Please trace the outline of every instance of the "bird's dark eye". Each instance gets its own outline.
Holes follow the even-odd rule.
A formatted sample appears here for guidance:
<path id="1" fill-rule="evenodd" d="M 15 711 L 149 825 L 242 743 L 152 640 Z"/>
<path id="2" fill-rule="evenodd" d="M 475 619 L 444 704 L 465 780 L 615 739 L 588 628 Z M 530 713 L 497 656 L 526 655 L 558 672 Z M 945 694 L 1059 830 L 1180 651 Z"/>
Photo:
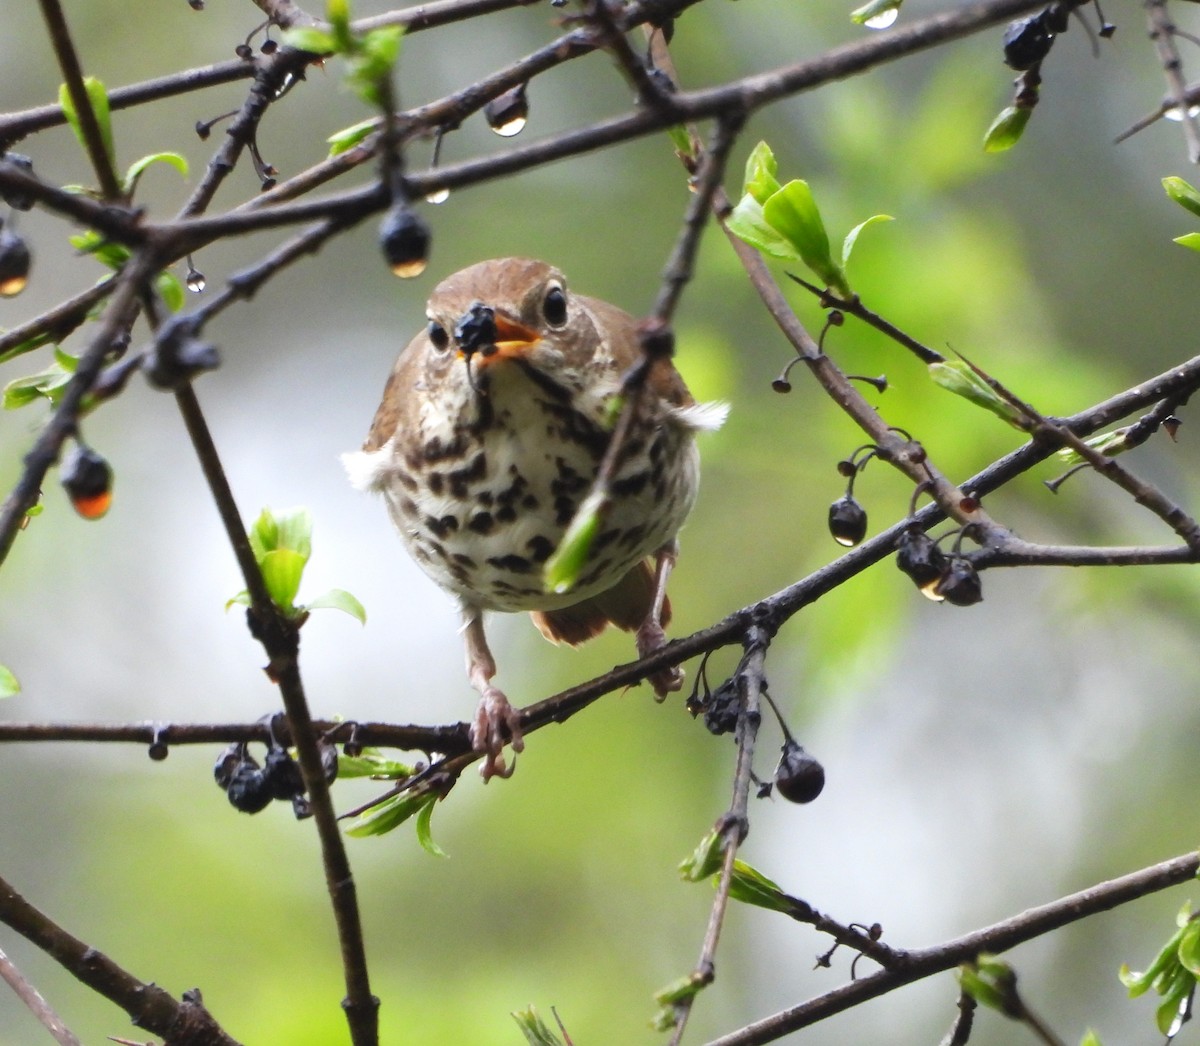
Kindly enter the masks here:
<path id="1" fill-rule="evenodd" d="M 544 298 L 542 306 L 543 314 L 547 322 L 553 327 L 563 327 L 567 320 L 567 301 L 566 294 L 562 287 L 553 284 L 547 292 Z"/>
<path id="2" fill-rule="evenodd" d="M 432 320 L 429 324 L 427 332 L 430 340 L 435 348 L 440 351 L 444 351 L 449 346 L 449 337 L 444 327 Z"/>

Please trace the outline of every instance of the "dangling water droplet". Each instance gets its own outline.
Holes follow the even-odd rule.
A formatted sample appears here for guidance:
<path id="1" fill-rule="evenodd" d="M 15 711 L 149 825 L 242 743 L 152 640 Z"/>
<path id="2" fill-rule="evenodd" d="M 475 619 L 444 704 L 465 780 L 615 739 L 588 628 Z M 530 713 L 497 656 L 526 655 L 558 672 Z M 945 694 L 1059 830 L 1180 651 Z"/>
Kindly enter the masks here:
<path id="1" fill-rule="evenodd" d="M 443 188 L 430 192 L 425 196 L 425 200 L 431 204 L 443 204 L 448 198 L 451 191 L 447 188 Z"/>
<path id="2" fill-rule="evenodd" d="M 188 290 L 193 293 L 200 293 L 206 288 L 206 280 L 205 275 L 194 268 L 189 268 L 185 278 L 185 284 Z"/>
<path id="3" fill-rule="evenodd" d="M 380 244 L 389 268 L 399 278 L 410 278 L 420 275 L 425 269 L 428 260 L 431 236 L 428 225 L 401 201 L 388 212 L 380 226 Z"/>
<path id="4" fill-rule="evenodd" d="M 11 297 L 20 293 L 27 286 L 31 263 L 31 253 L 24 239 L 9 229 L 0 229 L 0 297 Z"/>
<path id="5" fill-rule="evenodd" d="M 500 136 L 509 137 L 516 135 L 526 126 L 528 119 L 529 107 L 524 84 L 520 84 L 490 101 L 484 108 L 484 116 L 492 130 Z"/>
<path id="6" fill-rule="evenodd" d="M 900 10 L 896 7 L 891 7 L 867 19 L 862 23 L 868 28 L 875 29 L 885 29 L 894 24 L 898 17 Z"/>
<path id="7" fill-rule="evenodd" d="M 399 263 L 392 265 L 391 270 L 393 274 L 400 278 L 413 278 L 423 274 L 428 262 L 424 259 L 415 260 Z"/>
<path id="8" fill-rule="evenodd" d="M 1163 115 L 1166 119 L 1178 122 L 1182 121 L 1181 107 L 1175 106 L 1164 111 Z M 1193 117 L 1200 115 L 1200 106 L 1192 105 L 1188 107 L 1188 116 Z"/>
<path id="9" fill-rule="evenodd" d="M 936 603 L 944 602 L 945 598 L 938 590 L 938 586 L 940 582 L 940 578 L 936 578 L 918 587 L 920 591 L 927 599 Z"/>
<path id="10" fill-rule="evenodd" d="M 497 124 L 492 127 L 495 133 L 501 136 L 508 137 L 514 136 L 524 129 L 527 123 L 527 118 L 523 116 L 517 116 L 503 123 Z"/>

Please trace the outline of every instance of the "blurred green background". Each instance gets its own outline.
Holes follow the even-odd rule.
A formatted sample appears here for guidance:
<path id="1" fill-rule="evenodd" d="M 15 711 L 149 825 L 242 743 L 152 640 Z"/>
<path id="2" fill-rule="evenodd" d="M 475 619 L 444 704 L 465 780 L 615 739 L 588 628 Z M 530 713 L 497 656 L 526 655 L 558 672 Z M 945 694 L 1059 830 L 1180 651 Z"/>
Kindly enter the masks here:
<path id="1" fill-rule="evenodd" d="M 924 946 L 1197 845 L 1197 587 L 1191 570 L 987 572 L 984 604 L 963 610 L 929 604 L 886 562 L 790 621 L 769 654 L 771 692 L 829 777 L 812 807 L 759 801 L 744 856 L 785 887 L 841 921 L 880 922 L 891 945 Z M 1078 21 L 1047 60 L 1042 104 L 1015 152 L 985 158 L 981 134 L 1012 93 L 997 30 L 774 106 L 751 119 L 725 181 L 736 194 L 744 155 L 766 137 L 787 177 L 807 177 L 836 236 L 876 211 L 899 219 L 863 236 L 849 275 L 869 305 L 936 349 L 960 349 L 1048 413 L 1070 413 L 1194 354 L 1196 257 L 1170 242 L 1196 223 L 1162 195 L 1161 176 L 1188 173 L 1178 128 L 1164 123 L 1117 147 L 1112 137 L 1162 98 L 1163 82 L 1137 10 L 1119 9 L 1117 34 L 1095 56 Z M 664 134 L 455 194 L 426 213 L 436 238 L 428 274 L 400 283 L 384 269 L 369 222 L 270 284 L 210 327 L 225 364 L 197 386 L 243 512 L 307 504 L 316 518 L 315 551 L 300 598 L 342 585 L 365 602 L 369 625 L 320 613 L 303 630 L 302 668 L 316 715 L 433 723 L 463 718 L 472 707 L 452 605 L 405 557 L 380 505 L 347 486 L 337 456 L 361 442 L 394 355 L 422 323 L 423 300 L 438 278 L 481 257 L 526 253 L 555 261 L 578 288 L 643 313 L 651 304 L 689 194 Z M 652 992 L 693 967 L 712 892 L 680 882 L 675 869 L 727 804 L 734 746 L 638 688 L 534 737 L 510 782 L 464 781 L 433 819 L 448 861 L 425 855 L 409 830 L 350 843 L 385 1041 L 510 1046 L 522 1041 L 508 1011 L 556 1006 L 576 1044 L 651 1043 Z M 209 778 L 217 749 L 177 749 L 160 765 L 133 747 L 62 745 L 0 747 L 0 873 L 74 933 L 176 994 L 195 985 L 231 1034 L 254 1046 L 345 1043 L 337 948 L 312 826 L 277 806 L 254 818 L 235 813 Z M 242 585 L 171 399 L 140 383 L 86 422 L 85 435 L 117 468 L 114 508 L 100 524 L 79 520 L 51 479 L 44 513 L 20 538 L 0 575 L 0 656 L 24 686 L 0 711 L 10 721 L 251 721 L 278 703 L 240 616 L 222 608 Z M 769 390 L 788 354 L 719 233 L 709 230 L 678 320 L 681 368 L 698 396 L 732 403 L 729 424 L 704 442 L 705 484 L 672 586 L 676 636 L 699 628 L 836 557 L 823 520 L 842 487 L 834 466 L 862 437 L 798 371 L 791 396 Z M 1188 891 L 1177 889 L 1015 950 L 1027 1001 L 1070 1043 L 1092 1024 L 1106 1043 L 1154 1042 L 1151 1000 L 1126 1001 L 1116 967 L 1147 963 Z M 73 3 L 65 4 L 87 71 L 113 86 L 227 58 L 260 18 L 249 2 Z M 700 1042 L 843 983 L 851 956 L 814 971 L 827 939 L 771 914 L 734 907 L 722 939 L 715 984 L 698 1000 L 687 1042 Z M 702 86 L 810 56 L 859 35 L 844 5 L 710 0 L 679 19 L 673 51 L 685 85 Z M 851 321 L 828 344 L 846 370 L 890 378 L 880 409 L 923 441 L 938 466 L 960 480 L 1021 442 L 1017 432 L 931 386 L 917 361 Z M 1107 543 L 1167 542 L 1166 528 L 1090 473 L 1048 494 L 1049 464 L 987 501 L 990 512 L 1032 540 Z M 398 76 L 404 105 L 437 98 L 553 38 L 558 12 L 542 4 L 411 37 Z M 322 158 L 325 136 L 365 116 L 332 62 L 268 114 L 258 144 L 285 178 Z M 530 702 L 632 657 L 630 637 L 613 634 L 578 652 L 553 648 L 517 617 L 490 624 L 506 691 Z M 948 974 L 868 1004 L 786 1041 L 931 1043 L 951 1024 L 958 987 Z M 559 68 L 531 84 L 529 141 L 630 107 L 629 88 L 600 54 Z M 114 115 L 121 163 L 158 149 L 184 151 L 197 177 L 210 153 L 191 126 L 241 103 L 243 83 Z M 7 3 L 0 40 L 0 110 L 52 101 L 61 78 L 34 5 Z M 35 212 L 19 220 L 37 255 L 28 291 L 0 304 L 0 326 L 12 327 L 97 278 L 96 263 L 72 256 L 61 221 Z M 13 934 L 0 929 L 0 943 L 87 1043 L 138 1032 Z M 1128 460 L 1186 506 L 1196 504 L 1197 442 L 1186 423 L 1177 446 L 1159 438 Z M 69 131 L 59 128 L 24 143 L 42 177 L 61 183 L 90 179 Z M 0 416 L 0 481 L 9 488 L 45 413 L 37 406 Z M 903 515 L 910 489 L 878 464 L 857 482 L 875 531 Z M 278 242 L 269 233 L 201 253 L 210 288 Z M 47 1037 L 9 993 L 0 991 L 0 1046 L 28 1046 Z M 187 190 L 165 166 L 146 175 L 142 200 L 156 217 L 173 214 Z M 446 163 L 506 147 L 475 117 L 444 142 Z M 973 1044 L 1022 1042 L 1023 1031 L 982 1014 Z M 217 210 L 255 194 L 248 164 L 221 189 Z M 771 773 L 778 731 L 765 726 L 757 771 Z M 356 781 L 334 790 L 343 810 L 373 793 Z M 4 383 L 46 365 L 41 354 L 5 366 Z M 714 682 L 735 664 L 728 651 L 709 662 Z M 802 316 L 817 329 L 820 312 L 797 296 Z M 910 0 L 906 20 L 938 9 Z M 359 0 L 356 16 L 388 9 Z"/>

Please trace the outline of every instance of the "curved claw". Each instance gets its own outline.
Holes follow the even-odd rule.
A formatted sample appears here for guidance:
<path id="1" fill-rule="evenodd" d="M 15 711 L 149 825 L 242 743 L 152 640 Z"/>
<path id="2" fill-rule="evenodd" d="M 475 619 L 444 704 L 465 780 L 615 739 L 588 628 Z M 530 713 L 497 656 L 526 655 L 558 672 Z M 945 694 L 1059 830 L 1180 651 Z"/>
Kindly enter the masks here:
<path id="1" fill-rule="evenodd" d="M 494 777 L 509 778 L 515 769 L 515 758 L 512 765 L 506 765 L 503 755 L 503 748 L 506 742 L 510 743 L 515 754 L 524 750 L 524 743 L 520 723 L 520 712 L 497 687 L 488 685 L 484 690 L 470 729 L 471 742 L 474 750 L 485 755 L 479 771 L 485 782 Z"/>

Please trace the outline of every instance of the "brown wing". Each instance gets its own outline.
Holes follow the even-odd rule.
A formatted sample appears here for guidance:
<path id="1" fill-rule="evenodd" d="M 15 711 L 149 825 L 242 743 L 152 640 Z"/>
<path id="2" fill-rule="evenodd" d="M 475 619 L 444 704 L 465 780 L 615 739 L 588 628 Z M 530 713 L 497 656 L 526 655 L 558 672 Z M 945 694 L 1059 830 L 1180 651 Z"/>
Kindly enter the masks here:
<path id="1" fill-rule="evenodd" d="M 619 583 L 609 590 L 565 608 L 530 613 L 534 623 L 548 640 L 576 646 L 598 635 L 611 623 L 626 631 L 634 631 L 641 626 L 650 611 L 654 595 L 654 572 L 648 560 L 644 560 L 629 571 Z M 660 623 L 664 628 L 669 624 L 671 615 L 670 602 L 665 600 Z"/>
<path id="2" fill-rule="evenodd" d="M 640 347 L 637 331 L 637 321 L 625 311 L 602 300 L 581 295 L 577 295 L 594 317 L 598 328 L 609 333 L 609 350 L 615 358 L 622 373 L 637 361 Z M 678 371 L 669 359 L 657 361 L 649 377 L 649 388 L 675 407 L 690 406 L 695 402 Z"/>
<path id="3" fill-rule="evenodd" d="M 384 393 L 363 446 L 363 451 L 375 451 L 384 446 L 400 426 L 407 427 L 414 418 L 415 406 L 414 392 L 422 376 L 422 361 L 427 334 L 422 330 L 399 355 L 385 386 Z"/>

